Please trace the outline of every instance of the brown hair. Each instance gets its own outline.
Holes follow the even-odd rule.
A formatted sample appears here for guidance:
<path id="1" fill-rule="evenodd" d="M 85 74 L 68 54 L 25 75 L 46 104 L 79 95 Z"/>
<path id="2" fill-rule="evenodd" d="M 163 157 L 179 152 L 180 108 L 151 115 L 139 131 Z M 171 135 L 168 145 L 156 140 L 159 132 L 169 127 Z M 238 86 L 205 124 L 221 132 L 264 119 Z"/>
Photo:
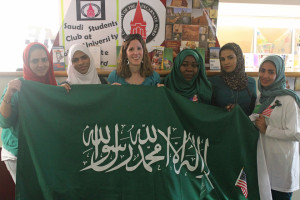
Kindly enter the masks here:
<path id="1" fill-rule="evenodd" d="M 152 75 L 153 73 L 153 69 L 151 65 L 150 59 L 148 53 L 148 51 L 146 47 L 146 43 L 145 42 L 140 34 L 129 34 L 125 39 L 122 45 L 118 62 L 117 73 L 120 77 L 124 78 L 128 78 L 132 75 L 128 65 L 127 63 L 128 61 L 126 52 L 129 45 L 131 41 L 136 40 L 137 40 L 141 43 L 143 50 L 143 57 L 140 70 L 140 75 L 144 77 L 147 77 Z"/>

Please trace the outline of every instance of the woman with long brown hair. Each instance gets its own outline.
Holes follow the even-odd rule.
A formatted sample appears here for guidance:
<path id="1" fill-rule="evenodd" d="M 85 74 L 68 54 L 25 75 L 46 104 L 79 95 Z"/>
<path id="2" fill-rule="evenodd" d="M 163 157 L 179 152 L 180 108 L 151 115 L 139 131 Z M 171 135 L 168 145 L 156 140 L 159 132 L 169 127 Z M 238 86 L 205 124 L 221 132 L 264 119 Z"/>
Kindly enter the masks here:
<path id="1" fill-rule="evenodd" d="M 109 74 L 108 81 L 110 84 L 117 85 L 157 85 L 160 81 L 160 77 L 158 73 L 153 70 L 146 46 L 146 44 L 141 35 L 137 34 L 131 34 L 126 37 L 122 45 L 120 52 L 120 56 L 118 61 L 118 65 L 117 69 L 113 71 Z"/>

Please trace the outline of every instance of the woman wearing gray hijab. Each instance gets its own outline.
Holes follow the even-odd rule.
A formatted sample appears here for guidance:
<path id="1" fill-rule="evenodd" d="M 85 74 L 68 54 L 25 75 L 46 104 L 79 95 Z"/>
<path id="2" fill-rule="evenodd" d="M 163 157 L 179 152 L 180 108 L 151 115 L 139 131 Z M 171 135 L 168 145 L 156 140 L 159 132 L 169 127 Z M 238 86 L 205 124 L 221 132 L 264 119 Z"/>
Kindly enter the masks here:
<path id="1" fill-rule="evenodd" d="M 271 192 L 273 200 L 290 200 L 293 192 L 299 189 L 299 150 L 300 130 L 299 111 L 300 102 L 299 98 L 295 92 L 286 88 L 285 69 L 284 61 L 280 56 L 274 55 L 270 55 L 264 59 L 259 69 L 259 75 L 258 88 L 261 93 L 253 113 L 250 117 L 254 122 L 260 133 L 260 137 L 258 143 L 258 172 L 260 192 L 265 191 L 267 183 L 270 185 Z M 261 177 L 269 177 L 264 180 Z M 269 183 L 265 181 L 269 179 Z"/>

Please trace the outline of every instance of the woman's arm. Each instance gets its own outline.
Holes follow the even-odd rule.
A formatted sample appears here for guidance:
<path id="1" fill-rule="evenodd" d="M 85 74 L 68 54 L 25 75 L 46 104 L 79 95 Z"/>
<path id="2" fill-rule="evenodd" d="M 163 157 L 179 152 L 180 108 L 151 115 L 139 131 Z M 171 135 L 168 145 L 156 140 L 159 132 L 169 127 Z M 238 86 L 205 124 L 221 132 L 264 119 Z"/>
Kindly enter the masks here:
<path id="1" fill-rule="evenodd" d="M 2 100 L 0 106 L 0 114 L 5 118 L 9 118 L 11 116 L 12 110 L 11 102 L 13 94 L 16 92 L 21 90 L 21 81 L 18 79 L 13 79 L 15 80 L 11 80 L 8 84 L 7 90 L 6 91 L 2 98 Z"/>

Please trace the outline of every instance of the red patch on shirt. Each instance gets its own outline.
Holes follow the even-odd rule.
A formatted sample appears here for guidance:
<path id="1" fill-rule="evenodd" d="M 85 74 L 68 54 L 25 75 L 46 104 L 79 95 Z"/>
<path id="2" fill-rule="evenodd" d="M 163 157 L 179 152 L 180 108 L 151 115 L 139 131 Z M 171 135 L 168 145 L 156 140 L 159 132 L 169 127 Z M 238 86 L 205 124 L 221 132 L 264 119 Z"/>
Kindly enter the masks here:
<path id="1" fill-rule="evenodd" d="M 193 102 L 198 102 L 198 98 L 197 95 L 194 95 L 192 99 Z"/>

